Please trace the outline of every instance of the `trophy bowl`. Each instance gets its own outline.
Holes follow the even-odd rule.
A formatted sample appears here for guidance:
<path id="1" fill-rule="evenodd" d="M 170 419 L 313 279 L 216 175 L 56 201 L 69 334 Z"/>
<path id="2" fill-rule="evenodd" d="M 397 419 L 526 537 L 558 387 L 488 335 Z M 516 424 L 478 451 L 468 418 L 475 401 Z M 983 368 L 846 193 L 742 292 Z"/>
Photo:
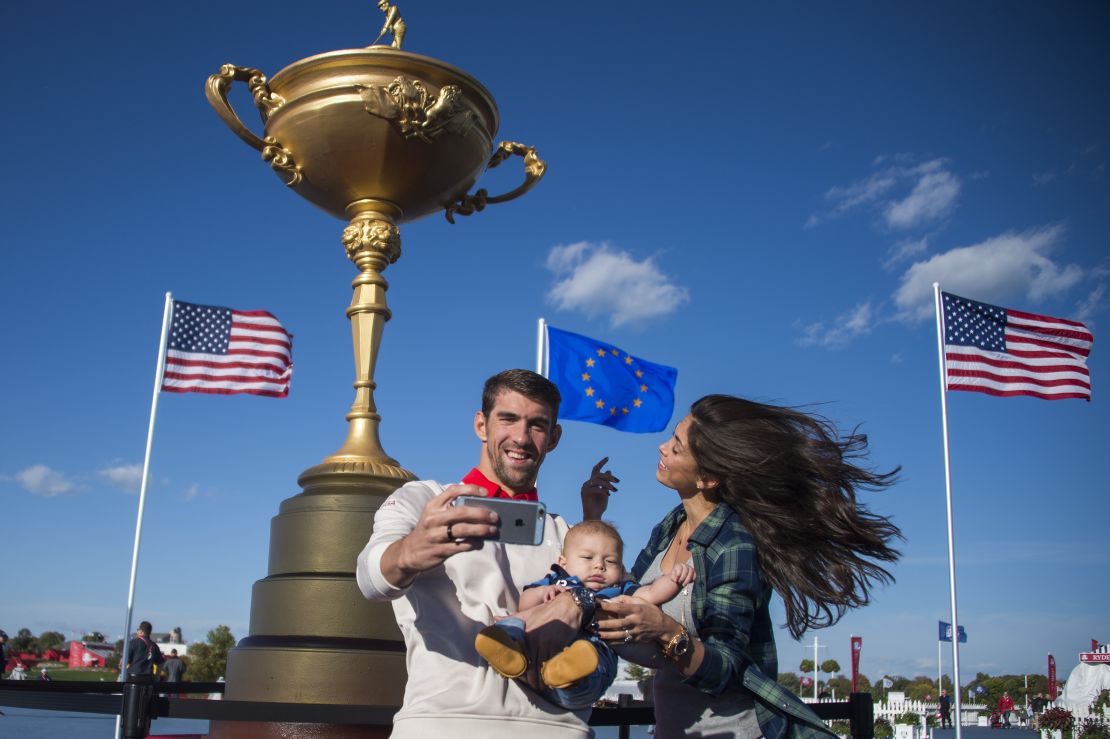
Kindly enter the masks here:
<path id="1" fill-rule="evenodd" d="M 208 80 L 206 91 L 210 103 L 233 132 L 261 153 L 281 178 L 301 196 L 340 219 L 350 219 L 361 210 L 360 201 L 387 202 L 396 209 L 392 221 L 402 223 L 445 209 L 450 221 L 454 212 L 468 214 L 488 204 L 517 197 L 543 175 L 543 165 L 530 147 L 504 142 L 490 159 L 500 115 L 491 94 L 475 78 L 443 61 L 383 45 L 360 49 L 334 51 L 300 59 L 267 80 L 260 70 L 227 64 Z M 486 168 L 496 165 L 510 154 L 525 156 L 526 183 L 505 196 L 489 197 L 483 190 L 471 197 L 465 194 Z M 263 121 L 264 136 L 259 137 L 244 124 L 226 97 L 232 82 L 246 82 Z"/>

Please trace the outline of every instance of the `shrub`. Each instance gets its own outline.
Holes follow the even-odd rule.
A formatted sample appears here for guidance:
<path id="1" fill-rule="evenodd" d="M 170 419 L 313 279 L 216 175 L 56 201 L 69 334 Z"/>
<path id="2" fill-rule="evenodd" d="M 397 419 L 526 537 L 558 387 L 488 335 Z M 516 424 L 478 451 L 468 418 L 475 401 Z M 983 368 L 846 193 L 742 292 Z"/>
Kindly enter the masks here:
<path id="1" fill-rule="evenodd" d="M 1074 717 L 1071 711 L 1060 707 L 1053 707 L 1047 709 L 1038 717 L 1037 728 L 1042 731 L 1054 731 L 1058 730 L 1066 733 L 1070 732 L 1073 727 L 1075 722 Z"/>
<path id="2" fill-rule="evenodd" d="M 873 731 L 875 739 L 892 739 L 894 731 L 890 721 L 884 718 L 875 719 L 874 726 L 874 731 Z"/>
<path id="3" fill-rule="evenodd" d="M 831 731 L 839 736 L 847 737 L 851 735 L 851 729 L 849 721 L 839 720 L 835 720 L 830 722 L 829 726 Z M 1094 737 L 1093 739 L 1101 739 L 1103 738 Z"/>
<path id="4" fill-rule="evenodd" d="M 1100 719 L 1092 717 L 1083 719 L 1076 734 L 1077 739 L 1110 739 L 1110 726 L 1104 721 Z"/>
<path id="5" fill-rule="evenodd" d="M 907 712 L 898 716 L 894 719 L 894 723 L 908 725 L 916 726 L 920 725 L 921 718 L 920 715 L 914 712 Z"/>

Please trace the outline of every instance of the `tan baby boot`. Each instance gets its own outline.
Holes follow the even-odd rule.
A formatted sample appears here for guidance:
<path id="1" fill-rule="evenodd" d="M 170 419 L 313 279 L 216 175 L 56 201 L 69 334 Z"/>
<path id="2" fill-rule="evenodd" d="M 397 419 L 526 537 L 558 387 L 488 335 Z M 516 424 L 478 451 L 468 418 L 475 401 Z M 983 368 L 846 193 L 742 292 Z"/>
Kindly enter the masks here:
<path id="1" fill-rule="evenodd" d="M 561 652 L 545 662 L 541 668 L 541 676 L 544 682 L 548 687 L 556 689 L 564 688 L 569 686 L 594 672 L 597 668 L 599 663 L 597 651 L 593 644 L 585 639 L 578 639 Z"/>
<path id="2" fill-rule="evenodd" d="M 523 644 L 513 639 L 502 629 L 493 624 L 484 628 L 477 635 L 475 639 L 475 649 L 489 664 L 494 670 L 504 677 L 514 679 L 523 675 L 527 668 L 528 663 Z"/>

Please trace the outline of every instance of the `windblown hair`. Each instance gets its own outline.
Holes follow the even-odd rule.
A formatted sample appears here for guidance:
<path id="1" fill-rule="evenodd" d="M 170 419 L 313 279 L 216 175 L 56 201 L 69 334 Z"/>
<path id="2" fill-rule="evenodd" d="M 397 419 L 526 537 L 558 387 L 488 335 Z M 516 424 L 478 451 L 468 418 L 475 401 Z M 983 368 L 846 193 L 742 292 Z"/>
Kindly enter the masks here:
<path id="1" fill-rule="evenodd" d="M 858 490 L 891 486 L 900 468 L 881 474 L 856 464 L 866 455 L 867 436 L 855 432 L 842 438 L 830 421 L 792 408 L 767 405 L 725 395 L 709 395 L 697 401 L 691 408 L 692 421 L 688 433 L 689 448 L 701 474 L 717 478 L 719 496 L 735 510 L 755 541 L 764 577 L 785 601 L 788 631 L 797 640 L 809 629 L 834 625 L 848 609 L 867 605 L 871 586 L 893 582 L 893 577 L 880 563 L 894 563 L 900 554 L 888 544 L 902 533 L 888 518 L 873 513 L 855 499 Z"/>
<path id="2" fill-rule="evenodd" d="M 561 401 L 561 395 L 556 385 L 538 373 L 522 369 L 509 369 L 501 372 L 489 378 L 484 385 L 482 400 L 482 414 L 488 418 L 500 393 L 507 391 L 514 391 L 534 401 L 547 405 L 551 412 L 552 425 L 556 422 Z"/>

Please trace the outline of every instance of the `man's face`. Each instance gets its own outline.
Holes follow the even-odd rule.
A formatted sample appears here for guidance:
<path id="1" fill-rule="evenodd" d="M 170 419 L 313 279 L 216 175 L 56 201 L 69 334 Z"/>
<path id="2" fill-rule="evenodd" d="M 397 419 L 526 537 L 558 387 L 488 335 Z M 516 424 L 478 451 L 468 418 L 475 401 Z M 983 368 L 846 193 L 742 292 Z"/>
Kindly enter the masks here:
<path id="1" fill-rule="evenodd" d="M 484 444 L 478 468 L 488 479 L 515 493 L 523 492 L 532 488 L 546 454 L 555 448 L 561 435 L 561 428 L 556 424 L 549 407 L 542 403 L 528 398 L 514 391 L 504 390 L 496 398 L 487 418 L 480 410 L 475 416 L 475 433 Z"/>

